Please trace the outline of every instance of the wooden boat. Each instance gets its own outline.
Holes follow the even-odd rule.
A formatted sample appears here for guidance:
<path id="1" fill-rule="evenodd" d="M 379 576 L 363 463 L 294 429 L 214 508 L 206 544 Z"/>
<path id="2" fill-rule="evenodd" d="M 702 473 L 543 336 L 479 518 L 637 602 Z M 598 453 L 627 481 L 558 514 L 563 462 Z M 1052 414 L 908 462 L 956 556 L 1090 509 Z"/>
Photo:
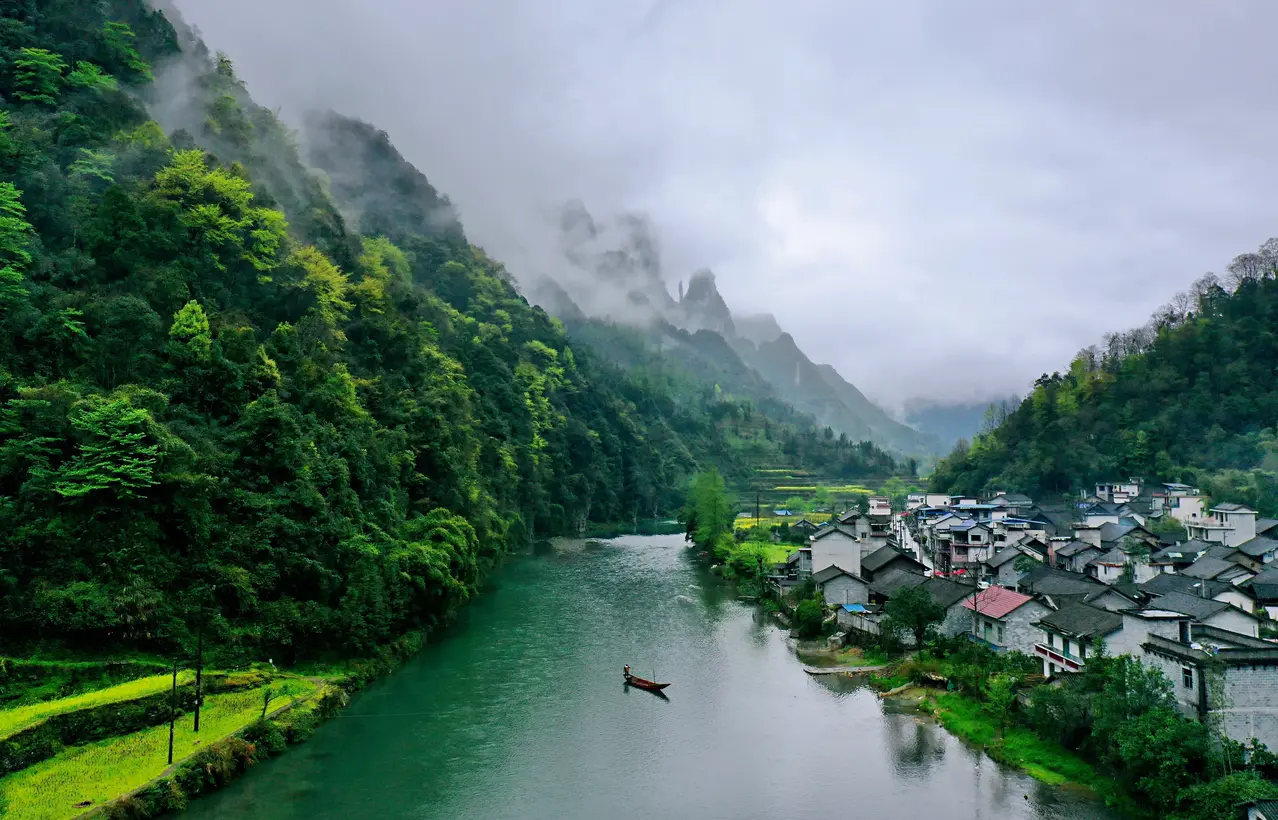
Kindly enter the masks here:
<path id="1" fill-rule="evenodd" d="M 625 684 L 638 688 L 658 693 L 670 685 L 669 683 L 658 683 L 632 675 L 628 674 L 624 675 Z"/>

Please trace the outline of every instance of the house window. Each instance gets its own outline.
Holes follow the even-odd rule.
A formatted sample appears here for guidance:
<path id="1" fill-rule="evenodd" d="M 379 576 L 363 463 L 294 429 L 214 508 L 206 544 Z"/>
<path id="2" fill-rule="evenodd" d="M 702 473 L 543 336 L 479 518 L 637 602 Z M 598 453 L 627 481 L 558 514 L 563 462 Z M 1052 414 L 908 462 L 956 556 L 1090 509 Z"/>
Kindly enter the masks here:
<path id="1" fill-rule="evenodd" d="M 1047 632 L 1047 644 L 1049 648 L 1055 648 L 1055 637 L 1053 633 Z"/>
<path id="2" fill-rule="evenodd" d="M 1078 646 L 1079 650 L 1079 659 L 1086 659 L 1086 646 L 1080 642 Z"/>
<path id="3" fill-rule="evenodd" d="M 1001 624 L 997 626 L 997 640 L 999 644 L 1003 644 L 1005 639 L 1004 626 Z"/>
<path id="4" fill-rule="evenodd" d="M 1182 683 L 1184 687 L 1192 689 L 1194 684 L 1193 678 L 1194 674 L 1192 667 L 1182 667 Z"/>

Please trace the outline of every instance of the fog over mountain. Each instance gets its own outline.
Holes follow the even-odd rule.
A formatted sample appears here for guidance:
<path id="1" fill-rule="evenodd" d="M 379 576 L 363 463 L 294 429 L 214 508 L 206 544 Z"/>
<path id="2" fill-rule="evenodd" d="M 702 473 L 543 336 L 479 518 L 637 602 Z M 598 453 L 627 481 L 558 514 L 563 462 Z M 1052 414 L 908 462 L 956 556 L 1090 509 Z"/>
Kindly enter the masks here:
<path id="1" fill-rule="evenodd" d="M 1259 0 L 1204 4 L 1178 0 L 1028 4 L 1002 0 L 915 0 L 886 4 L 817 1 L 712 3 L 705 0 L 420 3 L 407 0 L 176 0 L 213 47 L 227 51 L 258 96 L 296 123 L 307 108 L 333 108 L 378 124 L 455 204 L 468 231 L 527 284 L 560 267 L 562 204 L 579 198 L 604 225 L 643 213 L 661 250 L 667 286 L 707 268 L 735 317 L 769 312 L 813 360 L 830 362 L 851 382 L 894 405 L 915 394 L 945 400 L 1017 393 L 1113 328 L 1132 326 L 1207 269 L 1222 270 L 1239 248 L 1254 247 L 1274 232 L 1277 171 L 1270 155 L 1278 120 L 1268 82 L 1278 60 L 1268 43 L 1278 6 Z M 922 362 L 934 363 L 925 380 L 907 373 Z"/>

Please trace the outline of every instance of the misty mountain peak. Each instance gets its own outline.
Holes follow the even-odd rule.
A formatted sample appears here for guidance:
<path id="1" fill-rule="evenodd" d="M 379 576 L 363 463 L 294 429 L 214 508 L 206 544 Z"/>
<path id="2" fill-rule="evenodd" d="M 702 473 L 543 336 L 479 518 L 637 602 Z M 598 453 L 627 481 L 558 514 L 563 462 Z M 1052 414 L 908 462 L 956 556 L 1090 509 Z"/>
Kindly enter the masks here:
<path id="1" fill-rule="evenodd" d="M 690 277 L 687 288 L 680 303 L 692 329 L 707 329 L 727 335 L 735 335 L 735 327 L 730 310 L 717 289 L 714 273 L 706 268 L 696 272 Z"/>
<path id="2" fill-rule="evenodd" d="M 784 332 L 775 317 L 769 313 L 749 315 L 735 319 L 735 323 L 737 335 L 757 345 L 777 340 Z"/>

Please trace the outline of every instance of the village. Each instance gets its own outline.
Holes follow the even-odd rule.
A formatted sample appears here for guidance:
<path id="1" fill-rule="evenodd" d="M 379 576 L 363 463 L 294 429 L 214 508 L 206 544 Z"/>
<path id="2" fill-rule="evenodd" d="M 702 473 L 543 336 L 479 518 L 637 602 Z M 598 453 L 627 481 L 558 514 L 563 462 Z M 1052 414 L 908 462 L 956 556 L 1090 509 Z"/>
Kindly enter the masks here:
<path id="1" fill-rule="evenodd" d="M 918 586 L 946 613 L 936 630 L 948 636 L 965 636 L 998 652 L 1020 652 L 1038 659 L 1048 683 L 1080 671 L 1099 653 L 1128 655 L 1163 673 L 1174 685 L 1178 707 L 1186 717 L 1212 723 L 1234 740 L 1278 748 L 1278 579 L 1278 520 L 1259 518 L 1256 511 L 1235 503 L 1210 504 L 1203 492 L 1184 484 L 1132 480 L 1097 483 L 1092 493 L 1067 503 L 1038 503 L 1024 495 L 1003 491 L 983 498 L 930 493 L 909 494 L 905 510 L 894 510 L 888 497 L 871 497 L 867 506 L 816 524 L 803 519 L 790 527 L 807 535 L 807 544 L 793 551 L 769 580 L 777 593 L 810 581 L 836 616 L 841 636 L 878 635 L 885 629 L 883 605 L 902 590 Z"/>

